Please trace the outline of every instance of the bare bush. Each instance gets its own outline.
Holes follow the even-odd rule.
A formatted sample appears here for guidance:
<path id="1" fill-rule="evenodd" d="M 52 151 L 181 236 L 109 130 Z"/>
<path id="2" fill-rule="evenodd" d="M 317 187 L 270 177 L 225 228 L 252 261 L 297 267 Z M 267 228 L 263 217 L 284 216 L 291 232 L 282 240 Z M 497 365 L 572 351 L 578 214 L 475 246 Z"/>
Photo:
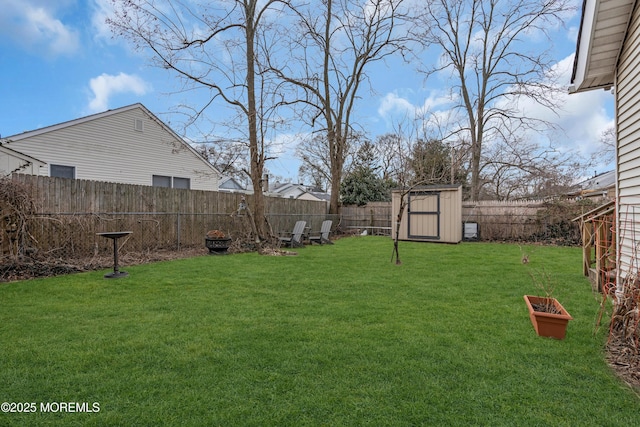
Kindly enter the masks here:
<path id="1" fill-rule="evenodd" d="M 36 210 L 36 204 L 30 192 L 25 185 L 14 181 L 7 177 L 2 177 L 0 180 L 0 222 L 2 226 L 2 230 L 0 234 L 0 246 L 2 254 L 8 254 L 11 258 L 16 259 L 28 252 L 33 245 L 34 238 L 29 232 L 27 224 L 29 218 L 33 215 Z"/>

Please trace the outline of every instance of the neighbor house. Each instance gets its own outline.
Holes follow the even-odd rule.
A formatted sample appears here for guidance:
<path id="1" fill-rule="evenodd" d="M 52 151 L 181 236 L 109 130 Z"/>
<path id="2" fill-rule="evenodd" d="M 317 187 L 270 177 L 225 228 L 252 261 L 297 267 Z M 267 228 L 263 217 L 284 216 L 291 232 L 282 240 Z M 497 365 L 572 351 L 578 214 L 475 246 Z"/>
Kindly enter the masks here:
<path id="1" fill-rule="evenodd" d="M 584 0 L 581 25 L 578 39 L 570 92 L 579 92 L 597 89 L 612 90 L 615 96 L 616 150 L 616 172 L 615 176 L 616 192 L 616 207 L 615 230 L 618 250 L 615 255 L 617 267 L 617 294 L 621 296 L 624 279 L 634 277 L 638 271 L 638 256 L 637 249 L 640 244 L 640 55 L 640 3 L 633 0 Z"/>
<path id="2" fill-rule="evenodd" d="M 277 180 L 274 184 L 269 186 L 269 195 L 279 197 L 294 199 L 318 201 L 323 201 L 328 202 L 329 198 L 327 194 L 314 191 L 305 185 L 294 183 L 281 183 Z"/>
<path id="3" fill-rule="evenodd" d="M 42 168 L 46 167 L 46 163 L 40 160 L 8 148 L 6 143 L 4 144 L 0 140 L 0 177 L 8 176 L 14 173 L 22 173 L 34 175 L 39 175 Z"/>
<path id="4" fill-rule="evenodd" d="M 219 180 L 218 191 L 230 192 L 245 193 L 251 193 L 251 191 L 248 191 L 242 183 L 236 178 L 231 176 L 227 176 L 223 175 Z"/>
<path id="5" fill-rule="evenodd" d="M 0 151 L 0 164 L 7 164 L 10 169 L 20 160 L 31 163 L 33 167 L 22 167 L 18 172 L 51 176 L 142 185 L 217 191 L 220 173 L 176 133 L 140 103 L 131 105 L 7 137 L 2 142 L 3 151 Z"/>
<path id="6" fill-rule="evenodd" d="M 615 170 L 605 172 L 576 184 L 576 190 L 568 195 L 571 196 L 594 200 L 595 202 L 613 200 L 615 197 L 615 190 L 616 174 Z"/>

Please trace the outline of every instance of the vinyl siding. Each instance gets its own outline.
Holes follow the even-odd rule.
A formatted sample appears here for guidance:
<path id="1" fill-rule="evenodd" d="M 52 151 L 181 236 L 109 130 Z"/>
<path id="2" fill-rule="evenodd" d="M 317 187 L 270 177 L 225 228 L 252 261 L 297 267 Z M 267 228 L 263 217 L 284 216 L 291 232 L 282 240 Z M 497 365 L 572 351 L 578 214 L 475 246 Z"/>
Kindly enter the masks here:
<path id="1" fill-rule="evenodd" d="M 638 246 L 640 242 L 640 59 L 637 54 L 640 50 L 640 8 L 636 5 L 630 22 L 626 40 L 623 45 L 617 69 L 616 102 L 616 117 L 618 137 L 617 165 L 618 171 L 618 213 L 619 269 L 620 277 L 624 278 L 630 273 L 635 273 L 638 268 Z"/>
<path id="2" fill-rule="evenodd" d="M 218 175 L 216 171 L 152 116 L 142 107 L 117 110 L 111 114 L 103 115 L 93 120 L 81 120 L 70 122 L 69 126 L 56 126 L 50 131 L 20 139 L 11 143 L 13 149 L 40 159 L 48 163 L 76 167 L 76 179 L 83 179 L 144 185 L 152 185 L 152 176 L 156 175 L 189 178 L 191 182 L 191 189 L 202 190 L 217 190 Z M 143 121 L 143 133 L 134 129 L 136 118 Z M 49 175 L 49 165 L 43 175 Z"/>
<path id="3" fill-rule="evenodd" d="M 26 158 L 18 153 L 5 149 L 0 144 L 0 177 L 7 176 L 14 172 L 16 172 L 34 175 L 39 175 L 41 162 L 34 159 Z"/>

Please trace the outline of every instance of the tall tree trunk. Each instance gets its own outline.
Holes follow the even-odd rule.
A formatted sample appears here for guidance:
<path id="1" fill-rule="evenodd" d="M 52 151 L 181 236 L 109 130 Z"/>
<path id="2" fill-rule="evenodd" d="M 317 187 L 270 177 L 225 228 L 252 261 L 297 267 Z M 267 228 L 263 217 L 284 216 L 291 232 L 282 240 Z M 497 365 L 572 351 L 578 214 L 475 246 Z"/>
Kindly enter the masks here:
<path id="1" fill-rule="evenodd" d="M 265 201 L 261 183 L 263 172 L 264 156 L 262 144 L 259 144 L 258 139 L 257 109 L 255 89 L 255 59 L 254 54 L 255 32 L 255 1 L 250 1 L 245 3 L 246 13 L 246 22 L 245 27 L 246 35 L 247 95 L 247 113 L 249 137 L 250 157 L 250 175 L 254 190 L 253 222 L 257 233 L 254 237 L 257 242 L 266 238 L 266 230 Z"/>
<path id="2" fill-rule="evenodd" d="M 477 141 L 474 141 L 472 147 L 471 151 L 472 155 L 471 164 L 471 199 L 474 201 L 478 201 L 480 196 L 481 181 L 480 178 L 480 167 L 481 147 Z"/>
<path id="3" fill-rule="evenodd" d="M 397 216 L 395 224 L 395 233 L 393 249 L 391 260 L 393 263 L 394 257 L 396 265 L 402 264 L 399 254 L 399 234 L 401 226 L 401 221 L 406 205 L 406 198 L 408 193 L 403 192 L 400 195 L 400 207 Z"/>

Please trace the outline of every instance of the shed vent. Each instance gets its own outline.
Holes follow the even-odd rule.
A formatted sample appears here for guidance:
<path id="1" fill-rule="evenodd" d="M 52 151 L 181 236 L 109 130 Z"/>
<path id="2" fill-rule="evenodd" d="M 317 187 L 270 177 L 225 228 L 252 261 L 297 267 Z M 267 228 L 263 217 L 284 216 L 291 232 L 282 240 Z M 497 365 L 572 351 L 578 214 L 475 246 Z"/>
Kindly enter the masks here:
<path id="1" fill-rule="evenodd" d="M 140 119 L 135 119 L 134 126 L 134 130 L 141 132 L 143 132 L 143 121 Z"/>

